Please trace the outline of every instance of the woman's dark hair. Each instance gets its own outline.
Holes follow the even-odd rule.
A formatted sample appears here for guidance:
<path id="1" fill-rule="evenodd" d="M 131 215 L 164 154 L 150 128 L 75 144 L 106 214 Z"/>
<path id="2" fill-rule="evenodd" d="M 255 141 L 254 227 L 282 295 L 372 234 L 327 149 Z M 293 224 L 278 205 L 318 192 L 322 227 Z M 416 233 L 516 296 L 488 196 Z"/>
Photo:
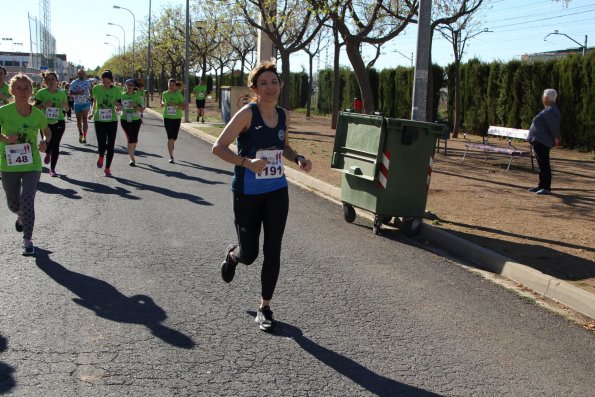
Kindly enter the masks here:
<path id="1" fill-rule="evenodd" d="M 107 78 L 113 81 L 113 76 L 112 72 L 108 69 L 107 69 L 102 72 L 101 76 L 102 80 L 103 78 Z"/>

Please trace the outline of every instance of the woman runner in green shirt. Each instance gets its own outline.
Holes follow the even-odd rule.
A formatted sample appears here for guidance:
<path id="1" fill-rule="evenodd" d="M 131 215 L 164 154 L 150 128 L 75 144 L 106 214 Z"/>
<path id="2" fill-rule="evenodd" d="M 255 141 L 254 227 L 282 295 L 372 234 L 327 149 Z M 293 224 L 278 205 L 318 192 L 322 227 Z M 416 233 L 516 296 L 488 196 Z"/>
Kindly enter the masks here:
<path id="1" fill-rule="evenodd" d="M 98 145 L 98 152 L 99 156 L 96 164 L 98 168 L 102 168 L 104 164 L 104 157 L 107 153 L 104 172 L 106 176 L 111 176 L 110 166 L 113 159 L 115 143 L 118 125 L 118 121 L 116 112 L 121 110 L 121 88 L 113 86 L 113 76 L 111 70 L 106 70 L 101 74 L 102 84 L 95 85 L 92 90 L 93 106 L 93 115 Z"/>
<path id="2" fill-rule="evenodd" d="M 0 170 L 2 174 L 2 183 L 6 196 L 8 208 L 18 216 L 15 225 L 16 231 L 23 234 L 22 255 L 32 255 L 36 252 L 32 242 L 32 237 L 35 220 L 34 202 L 42 167 L 40 153 L 47 150 L 47 140 L 52 140 L 51 131 L 47 126 L 47 119 L 43 113 L 29 103 L 33 91 L 31 78 L 19 73 L 10 80 L 10 91 L 15 101 L 0 108 L 0 125 L 2 129 L 0 136 Z M 42 131 L 45 139 L 37 143 L 38 130 Z"/>
<path id="3" fill-rule="evenodd" d="M 57 74 L 53 71 L 48 71 L 41 74 L 48 88 L 40 89 L 35 96 L 35 104 L 46 116 L 49 127 L 52 133 L 52 138 L 49 142 L 49 146 L 44 159 L 44 164 L 50 164 L 50 169 L 49 173 L 51 177 L 56 177 L 55 168 L 59 157 L 60 143 L 65 130 L 64 111 L 69 109 L 68 100 L 65 92 L 58 87 L 58 81 Z"/>
<path id="4" fill-rule="evenodd" d="M 182 116 L 182 112 L 185 111 L 186 106 L 183 95 L 179 92 L 176 80 L 171 78 L 168 82 L 168 91 L 163 92 L 162 96 L 161 105 L 163 109 L 163 114 L 164 125 L 167 135 L 167 147 L 169 154 L 169 163 L 174 163 L 173 151 L 175 142 L 177 139 L 181 123 Z"/>

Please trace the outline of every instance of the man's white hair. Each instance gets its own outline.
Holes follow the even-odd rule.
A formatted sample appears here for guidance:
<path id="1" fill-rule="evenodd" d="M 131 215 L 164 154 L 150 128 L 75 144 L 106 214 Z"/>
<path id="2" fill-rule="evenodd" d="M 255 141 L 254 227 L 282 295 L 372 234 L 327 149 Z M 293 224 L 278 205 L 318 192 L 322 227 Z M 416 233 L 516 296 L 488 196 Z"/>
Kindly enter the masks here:
<path id="1" fill-rule="evenodd" d="M 555 89 L 547 88 L 549 89 L 545 89 L 543 93 L 543 97 L 547 97 L 550 101 L 555 103 L 557 99 L 557 93 Z"/>

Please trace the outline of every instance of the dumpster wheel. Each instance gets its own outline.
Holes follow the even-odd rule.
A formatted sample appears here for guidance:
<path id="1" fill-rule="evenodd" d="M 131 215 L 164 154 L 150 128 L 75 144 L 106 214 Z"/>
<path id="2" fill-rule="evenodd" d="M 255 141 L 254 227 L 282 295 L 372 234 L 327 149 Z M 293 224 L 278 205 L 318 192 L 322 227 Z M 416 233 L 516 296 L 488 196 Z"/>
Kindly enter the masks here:
<path id="1" fill-rule="evenodd" d="M 354 208 L 351 204 L 343 203 L 343 210 L 344 218 L 346 222 L 350 223 L 354 222 L 354 221 L 356 217 L 356 213 Z"/>
<path id="2" fill-rule="evenodd" d="M 421 232 L 421 228 L 423 223 L 421 218 L 403 218 L 399 225 L 399 230 L 407 236 L 417 236 Z"/>
<path id="3" fill-rule="evenodd" d="M 380 215 L 375 215 L 373 225 L 373 233 L 376 235 L 380 234 L 382 225 L 384 223 L 385 217 L 384 217 Z"/>

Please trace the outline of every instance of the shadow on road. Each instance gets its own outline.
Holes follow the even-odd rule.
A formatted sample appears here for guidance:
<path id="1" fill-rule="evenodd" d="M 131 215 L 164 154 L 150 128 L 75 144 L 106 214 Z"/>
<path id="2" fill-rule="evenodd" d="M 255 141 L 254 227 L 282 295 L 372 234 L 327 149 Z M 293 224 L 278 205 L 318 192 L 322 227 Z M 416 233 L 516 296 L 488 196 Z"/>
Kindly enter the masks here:
<path id="1" fill-rule="evenodd" d="M 305 351 L 321 362 L 359 385 L 375 395 L 383 397 L 396 396 L 436 397 L 441 395 L 431 392 L 393 380 L 384 376 L 377 374 L 351 359 L 326 348 L 305 337 L 300 329 L 287 323 L 277 321 L 276 330 L 270 334 L 279 337 L 291 338 Z M 250 316 L 254 317 L 257 313 L 253 311 L 246 311 Z"/>
<path id="2" fill-rule="evenodd" d="M 187 167 L 195 168 L 201 170 L 212 172 L 217 174 L 221 174 L 230 176 L 234 176 L 234 172 L 217 168 L 215 168 L 204 166 L 186 161 L 179 161 L 181 162 L 177 162 L 177 164 Z"/>
<path id="3" fill-rule="evenodd" d="M 127 297 L 110 284 L 102 280 L 69 270 L 50 258 L 51 251 L 38 249 L 35 259 L 37 266 L 56 282 L 78 296 L 72 300 L 79 305 L 95 312 L 97 316 L 116 322 L 143 325 L 147 327 L 153 335 L 173 346 L 186 349 L 193 349 L 196 343 L 189 337 L 180 332 L 161 324 L 167 317 L 166 312 L 156 304 L 148 295 L 136 295 Z"/>
<path id="4" fill-rule="evenodd" d="M 167 177 L 172 177 L 185 180 L 194 181 L 198 182 L 203 184 L 212 185 L 224 184 L 224 182 L 214 181 L 209 180 L 198 177 L 190 176 L 184 173 L 179 171 L 175 171 L 164 169 L 148 164 L 144 167 L 137 165 L 138 168 L 143 168 L 154 172 L 159 173 Z"/>
<path id="5" fill-rule="evenodd" d="M 111 194 L 120 196 L 129 199 L 138 200 L 141 198 L 133 195 L 132 196 L 130 191 L 119 187 L 113 187 L 103 184 L 98 183 L 79 180 L 71 178 L 65 175 L 61 175 L 61 179 L 72 184 L 77 185 L 81 187 L 86 191 L 104 194 Z"/>
<path id="6" fill-rule="evenodd" d="M 15 380 L 12 375 L 14 371 L 13 367 L 7 364 L 0 361 L 0 395 L 13 389 L 16 384 Z M 0 335 L 0 353 L 4 352 L 7 348 L 7 342 L 6 338 Z"/>
<path id="7" fill-rule="evenodd" d="M 134 181 L 119 177 L 113 177 L 113 179 L 125 185 L 141 190 L 150 191 L 161 194 L 170 198 L 183 199 L 199 205 L 205 205 L 210 206 L 213 204 L 198 196 L 182 192 L 177 192 L 163 187 L 159 187 L 142 183 L 137 181 Z M 144 168 L 143 166 L 138 168 Z"/>
<path id="8" fill-rule="evenodd" d="M 453 230 L 448 230 L 451 234 L 501 254 L 512 259 L 517 262 L 525 265 L 549 275 L 563 280 L 572 281 L 577 281 L 589 279 L 595 277 L 595 267 L 592 261 L 544 246 L 537 244 L 521 244 L 506 240 L 486 237 L 470 233 L 466 233 Z M 563 244 L 572 248 L 593 251 L 588 247 L 572 245 L 568 243 L 554 242 L 561 245 Z M 472 229 L 469 225 L 450 222 L 450 223 Z M 506 234 L 504 232 L 496 230 L 488 230 L 494 233 Z M 538 242 L 549 242 L 549 240 L 535 239 Z"/>
<path id="9" fill-rule="evenodd" d="M 76 190 L 72 189 L 63 189 L 59 187 L 52 184 L 40 181 L 37 186 L 37 191 L 49 194 L 55 194 L 71 199 L 81 199 L 81 197 Z M 60 178 L 64 178 L 64 175 L 61 175 Z"/>

